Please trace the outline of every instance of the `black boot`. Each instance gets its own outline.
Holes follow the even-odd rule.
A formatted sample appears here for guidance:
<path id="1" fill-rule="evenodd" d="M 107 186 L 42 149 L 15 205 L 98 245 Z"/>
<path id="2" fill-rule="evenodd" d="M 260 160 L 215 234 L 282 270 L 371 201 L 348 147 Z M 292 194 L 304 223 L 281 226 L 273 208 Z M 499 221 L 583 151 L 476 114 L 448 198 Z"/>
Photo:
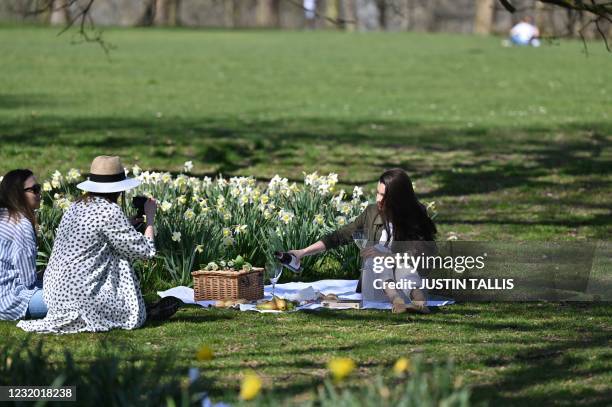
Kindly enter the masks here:
<path id="1" fill-rule="evenodd" d="M 167 296 L 152 304 L 151 304 L 146 307 L 147 316 L 147 320 L 152 321 L 163 321 L 168 319 L 177 312 L 178 308 L 184 304 L 181 300 L 175 297 L 171 296 Z"/>

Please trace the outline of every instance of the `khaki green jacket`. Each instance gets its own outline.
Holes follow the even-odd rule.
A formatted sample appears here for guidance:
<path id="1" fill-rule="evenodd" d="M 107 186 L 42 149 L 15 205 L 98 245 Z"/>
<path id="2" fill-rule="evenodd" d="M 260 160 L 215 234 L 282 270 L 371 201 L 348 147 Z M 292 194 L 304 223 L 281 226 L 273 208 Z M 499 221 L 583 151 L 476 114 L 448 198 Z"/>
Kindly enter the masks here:
<path id="1" fill-rule="evenodd" d="M 363 230 L 367 238 L 369 243 L 379 243 L 384 227 L 384 223 L 376 204 L 370 204 L 366 208 L 354 221 L 344 226 L 337 230 L 326 235 L 321 239 L 325 246 L 327 251 L 353 242 L 352 234 L 358 230 Z M 419 253 L 432 254 L 437 252 L 435 242 L 420 241 L 406 242 L 397 242 L 393 241 L 390 248 L 392 252 L 397 253 L 407 252 L 418 255 Z M 361 285 L 362 277 L 360 277 L 356 292 L 361 292 Z M 420 275 L 426 274 L 428 270 L 418 270 Z"/>
<path id="2" fill-rule="evenodd" d="M 363 230 L 369 242 L 379 242 L 384 228 L 384 224 L 376 204 L 369 204 L 366 208 L 354 221 L 333 232 L 330 233 L 321 239 L 325 245 L 327 251 L 353 242 L 352 234 L 358 230 Z"/>

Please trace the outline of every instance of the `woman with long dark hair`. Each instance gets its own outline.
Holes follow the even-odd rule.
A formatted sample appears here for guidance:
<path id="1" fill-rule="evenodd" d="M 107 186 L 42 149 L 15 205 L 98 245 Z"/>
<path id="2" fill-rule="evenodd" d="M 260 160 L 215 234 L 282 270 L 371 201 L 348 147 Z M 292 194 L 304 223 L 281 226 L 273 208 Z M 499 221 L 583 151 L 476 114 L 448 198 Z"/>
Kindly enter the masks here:
<path id="1" fill-rule="evenodd" d="M 0 183 L 0 320 L 15 320 L 23 318 L 43 318 L 48 310 L 42 298 L 42 281 L 36 277 L 36 257 L 37 253 L 36 230 L 37 223 L 35 211 L 40 207 L 41 199 L 41 187 L 31 171 L 26 169 L 17 169 L 9 172 L 3 177 Z"/>
<path id="2" fill-rule="evenodd" d="M 411 252 L 413 254 L 420 254 L 424 252 L 430 252 L 435 249 L 436 226 L 428 215 L 426 208 L 417 198 L 410 179 L 404 170 L 396 168 L 384 172 L 379 179 L 377 187 L 376 204 L 371 204 L 351 223 L 325 236 L 320 240 L 305 248 L 291 251 L 298 259 L 351 243 L 353 232 L 363 231 L 369 242 L 375 244 L 362 250 L 361 254 L 366 260 L 375 256 L 387 256 L 391 253 Z M 398 290 L 390 288 L 384 288 L 384 296 L 393 303 L 392 312 L 413 312 L 428 313 L 425 296 L 421 289 Z M 384 275 L 384 282 L 404 280 L 411 280 L 414 287 L 420 287 L 420 274 L 424 270 L 406 270 L 395 267 Z M 371 290 L 372 275 L 371 270 L 367 270 L 368 275 L 361 275 L 356 292 L 364 291 L 364 298 Z"/>

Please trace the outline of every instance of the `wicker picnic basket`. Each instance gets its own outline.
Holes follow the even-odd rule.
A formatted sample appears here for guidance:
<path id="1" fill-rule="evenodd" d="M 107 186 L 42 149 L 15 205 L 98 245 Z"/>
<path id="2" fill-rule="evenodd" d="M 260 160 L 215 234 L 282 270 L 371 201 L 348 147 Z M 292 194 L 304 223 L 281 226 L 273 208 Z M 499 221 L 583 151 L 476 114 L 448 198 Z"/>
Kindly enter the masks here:
<path id="1" fill-rule="evenodd" d="M 257 300 L 263 298 L 264 292 L 264 268 L 254 268 L 249 271 L 219 270 L 212 271 L 202 270 L 192 272 L 194 284 L 194 300 L 198 301 L 209 300 L 235 300 L 239 299 L 252 300 Z"/>

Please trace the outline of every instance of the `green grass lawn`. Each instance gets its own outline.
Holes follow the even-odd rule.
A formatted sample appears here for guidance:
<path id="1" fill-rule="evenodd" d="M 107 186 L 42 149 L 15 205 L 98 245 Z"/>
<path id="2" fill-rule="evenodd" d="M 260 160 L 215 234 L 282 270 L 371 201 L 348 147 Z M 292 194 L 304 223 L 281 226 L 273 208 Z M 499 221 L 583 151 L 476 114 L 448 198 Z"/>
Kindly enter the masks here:
<path id="1" fill-rule="evenodd" d="M 501 48 L 499 38 L 398 33 L 358 34 L 311 32 L 235 32 L 180 30 L 106 30 L 106 39 L 117 45 L 109 59 L 94 45 L 70 45 L 70 35 L 56 37 L 57 29 L 0 27 L 0 174 L 14 167 L 30 167 L 43 178 L 75 166 L 85 173 L 94 155 L 119 153 L 127 164 L 138 164 L 145 169 L 179 171 L 185 160 L 194 160 L 196 174 L 253 175 L 264 180 L 276 173 L 299 181 L 303 171 L 338 172 L 343 183 L 365 185 L 370 192 L 382 170 L 397 165 L 409 171 L 422 198 L 437 201 L 440 240 L 453 232 L 464 240 L 609 240 L 611 236 L 612 164 L 612 59 L 601 43 L 590 43 L 588 58 L 577 40 L 539 48 Z M 351 356 L 359 362 L 358 381 L 388 368 L 398 356 L 418 353 L 433 361 L 454 358 L 467 383 L 474 386 L 475 399 L 512 404 L 612 404 L 611 305 L 533 304 L 464 304 L 447 307 L 430 316 L 398 316 L 383 312 L 334 312 L 273 315 L 185 309 L 167 323 L 130 332 L 30 337 L 56 350 L 68 347 L 85 361 L 105 339 L 127 356 L 153 357 L 169 350 L 179 366 L 202 365 L 206 376 L 216 378 L 212 393 L 231 400 L 237 388 L 237 374 L 252 367 L 266 377 L 266 387 L 282 390 L 289 401 L 311 391 L 325 376 L 325 362 L 332 356 Z M 219 357 L 207 364 L 194 361 L 194 352 L 204 343 L 212 345 Z M 10 322 L 1 322 L 1 337 L 27 337 Z"/>

